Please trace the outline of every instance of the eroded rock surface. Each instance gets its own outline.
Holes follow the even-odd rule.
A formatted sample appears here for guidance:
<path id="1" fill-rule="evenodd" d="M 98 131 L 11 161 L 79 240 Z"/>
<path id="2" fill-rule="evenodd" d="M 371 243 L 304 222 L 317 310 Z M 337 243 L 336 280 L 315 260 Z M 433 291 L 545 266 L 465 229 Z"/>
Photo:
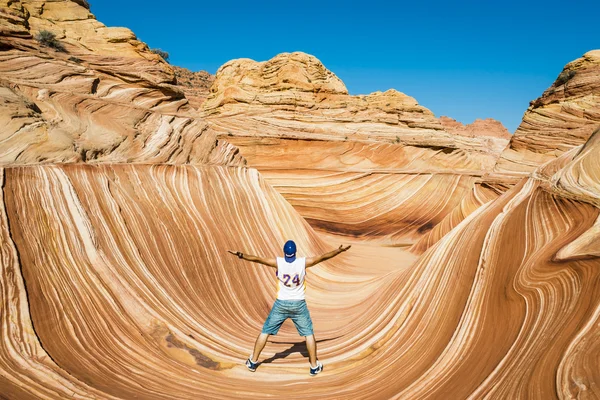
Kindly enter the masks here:
<path id="1" fill-rule="evenodd" d="M 600 50 L 592 50 L 580 58 L 566 65 L 552 86 L 545 91 L 541 97 L 531 102 L 521 124 L 515 133 L 508 147 L 502 154 L 494 170 L 499 173 L 508 173 L 525 175 L 532 172 L 541 165 L 556 158 L 573 148 L 584 144 L 600 123 Z"/>
<path id="2" fill-rule="evenodd" d="M 176 76 L 177 84 L 183 91 L 191 106 L 198 110 L 202 105 L 208 96 L 211 86 L 214 81 L 215 77 L 206 71 L 193 72 L 188 69 L 174 66 L 175 76 Z"/>
<path id="3" fill-rule="evenodd" d="M 346 153 L 349 145 L 364 150 L 365 155 L 372 152 L 369 146 L 382 146 L 408 154 L 417 153 L 425 166 L 431 159 L 430 169 L 443 170 L 436 161 L 440 152 L 452 154 L 450 163 L 456 168 L 479 172 L 490 170 L 507 142 L 507 137 L 464 135 L 455 135 L 447 132 L 430 110 L 418 104 L 415 99 L 393 89 L 362 96 L 350 96 L 342 81 L 313 56 L 298 52 L 281 54 L 266 62 L 257 62 L 247 59 L 233 60 L 221 67 L 217 73 L 210 95 L 203 105 L 204 115 L 213 130 L 238 146 L 244 155 L 260 152 L 265 138 L 272 139 L 267 142 L 270 150 L 277 143 L 281 151 L 297 142 L 309 152 L 320 152 L 319 147 L 324 146 L 331 159 L 340 157 Z M 294 161 L 297 168 L 318 168 L 319 165 Z M 345 169 L 344 161 L 339 161 L 335 167 Z"/>
<path id="4" fill-rule="evenodd" d="M 183 91 L 175 85 L 174 70 L 158 56 L 154 54 L 126 28 L 108 28 L 94 19 L 85 2 L 61 1 L 0 1 L 0 28 L 3 34 L 0 38 L 0 117 L 4 123 L 0 136 L 1 147 L 0 160 L 3 164 L 28 164 L 44 162 L 212 163 L 223 164 L 243 163 L 235 148 L 224 142 L 220 142 L 208 130 L 205 122 L 197 118 Z M 34 38 L 41 31 L 51 32 L 64 51 L 47 41 L 40 42 Z"/>
<path id="5" fill-rule="evenodd" d="M 500 122 L 490 118 L 484 119 L 476 119 L 472 124 L 465 125 L 449 117 L 441 116 L 439 120 L 442 125 L 448 132 L 463 136 L 476 137 L 482 137 L 486 136 L 510 140 L 512 136 L 506 128 Z"/>
<path id="6" fill-rule="evenodd" d="M 0 399 L 59 399 L 348 398 L 445 398 L 599 398 L 600 247 L 600 132 L 571 136 L 558 128 L 536 146 L 541 133 L 514 140 L 507 151 L 520 151 L 518 143 L 553 155 L 527 176 L 521 166 L 537 164 L 537 158 L 489 175 L 507 140 L 493 121 L 464 126 L 436 117 L 413 99 L 396 91 L 349 97 L 342 82 L 312 57 L 299 53 L 281 55 L 264 64 L 240 59 L 224 65 L 199 113 L 194 107 L 193 93 L 180 90 L 171 67 L 151 53 L 128 29 L 106 28 L 91 16 L 86 1 L 0 1 L 0 137 Z M 274 299 L 276 286 L 272 268 L 248 264 L 227 253 L 228 249 L 275 257 L 288 237 L 297 241 L 300 256 L 316 255 L 345 243 L 352 243 L 352 250 L 309 270 L 307 296 L 325 372 L 311 379 L 302 341 L 290 322 L 268 343 L 260 367 L 252 375 L 243 365 Z M 67 53 L 41 46 L 31 36 L 42 27 L 55 30 Z M 578 90 L 594 110 L 596 99 L 582 83 Z"/>
<path id="7" fill-rule="evenodd" d="M 265 62 L 243 59 L 231 61 L 219 69 L 209 96 L 203 106 L 203 113 L 212 131 L 238 148 L 250 166 L 257 168 L 315 228 L 323 231 L 393 244 L 411 244 L 433 227 L 471 191 L 471 186 L 492 169 L 510 137 L 502 125 L 491 120 L 479 121 L 468 127 L 447 126 L 448 119 L 440 119 L 413 98 L 393 89 L 362 96 L 350 96 L 343 83 L 315 57 L 302 53 L 285 53 Z M 386 187 L 371 182 L 393 182 Z M 431 193 L 445 193 L 439 197 Z"/>

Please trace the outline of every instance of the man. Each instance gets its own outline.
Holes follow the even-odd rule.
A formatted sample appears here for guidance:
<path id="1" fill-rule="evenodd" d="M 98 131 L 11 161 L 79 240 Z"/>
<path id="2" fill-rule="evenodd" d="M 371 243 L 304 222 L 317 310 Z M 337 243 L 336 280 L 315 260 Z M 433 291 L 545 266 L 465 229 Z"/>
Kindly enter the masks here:
<path id="1" fill-rule="evenodd" d="M 229 252 L 236 255 L 241 259 L 262 264 L 277 269 L 278 287 L 278 295 L 269 315 L 265 322 L 261 333 L 256 340 L 253 352 L 246 362 L 246 367 L 254 373 L 258 365 L 258 359 L 270 335 L 276 335 L 284 321 L 288 318 L 292 319 L 300 335 L 305 337 L 310 363 L 310 375 L 315 376 L 323 370 L 323 364 L 317 360 L 317 352 L 312 321 L 305 300 L 305 277 L 306 269 L 326 260 L 330 259 L 349 249 L 351 245 L 343 246 L 317 257 L 303 258 L 296 258 L 296 245 L 292 240 L 288 240 L 283 247 L 285 257 L 278 257 L 274 259 L 267 259 L 256 256 L 244 254 L 240 252 Z"/>

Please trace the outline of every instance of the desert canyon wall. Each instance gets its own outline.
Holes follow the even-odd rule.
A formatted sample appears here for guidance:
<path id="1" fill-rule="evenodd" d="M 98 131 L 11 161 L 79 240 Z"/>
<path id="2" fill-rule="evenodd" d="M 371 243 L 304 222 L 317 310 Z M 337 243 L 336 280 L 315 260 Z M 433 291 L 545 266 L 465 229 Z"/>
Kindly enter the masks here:
<path id="1" fill-rule="evenodd" d="M 500 124 L 486 119 L 467 126 L 434 114 L 409 96 L 394 90 L 362 96 L 350 96 L 342 81 L 313 56 L 288 52 L 263 63 L 245 59 L 229 61 L 213 76 L 172 68 L 125 28 L 108 28 L 94 18 L 86 0 L 0 1 L 0 399 L 197 399 L 265 397 L 346 399 L 600 398 L 600 73 L 600 51 L 594 50 L 567 65 L 551 88 L 531 104 L 513 137 Z M 341 243 L 353 243 L 352 250 L 309 271 L 307 295 L 325 372 L 311 379 L 301 340 L 290 323 L 265 348 L 263 363 L 253 375 L 243 365 L 274 299 L 275 285 L 273 270 L 243 262 L 225 252 L 228 248 L 263 255 L 277 254 L 286 238 L 295 238 L 301 255 L 319 254 Z M 41 45 L 34 37 L 41 30 L 54 31 L 65 52 Z"/>

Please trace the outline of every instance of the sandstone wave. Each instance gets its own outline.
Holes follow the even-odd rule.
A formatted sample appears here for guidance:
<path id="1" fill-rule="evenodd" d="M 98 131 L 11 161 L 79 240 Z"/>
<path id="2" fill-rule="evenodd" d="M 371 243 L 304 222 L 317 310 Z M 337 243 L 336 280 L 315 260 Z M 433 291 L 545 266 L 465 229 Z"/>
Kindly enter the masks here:
<path id="1" fill-rule="evenodd" d="M 464 126 L 448 118 L 439 118 L 413 98 L 395 90 L 351 97 L 340 79 L 312 55 L 288 52 L 263 63 L 244 59 L 227 62 L 214 77 L 172 68 L 125 28 L 108 28 L 93 18 L 86 0 L 0 2 L 0 215 L 0 399 L 145 399 L 284 398 L 431 399 L 493 398 L 503 399 L 600 398 L 600 309 L 600 132 L 598 128 L 597 49 L 567 65 L 553 86 L 531 104 L 515 136 L 509 138 L 500 123 L 487 120 Z M 315 255 L 347 242 L 352 250 L 309 271 L 307 293 L 324 373 L 310 378 L 303 343 L 290 322 L 269 343 L 254 375 L 243 365 L 275 297 L 274 271 L 233 258 L 228 248 L 261 255 L 276 255 L 287 238 L 297 241 L 300 255 Z M 67 51 L 48 48 L 34 38 L 41 29 L 54 32 Z"/>
<path id="2" fill-rule="evenodd" d="M 286 395 L 292 398 L 333 397 L 347 390 L 357 397 L 437 398 L 442 394 L 456 399 L 472 395 L 519 398 L 535 392 L 545 399 L 557 392 L 566 394 L 593 385 L 595 359 L 576 356 L 597 316 L 598 260 L 552 261 L 557 251 L 587 231 L 599 214 L 595 207 L 547 193 L 533 180 L 524 182 L 470 215 L 412 264 L 402 266 L 401 250 L 395 249 L 398 264 L 365 269 L 366 257 L 359 252 L 315 269 L 309 277 L 309 298 L 318 332 L 320 357 L 327 361 L 327 374 L 292 395 L 283 386 L 308 382 L 305 359 L 294 351 L 298 339 L 291 326 L 266 351 L 267 361 L 255 375 L 248 375 L 242 363 L 269 308 L 275 290 L 272 272 L 234 260 L 223 250 L 234 247 L 261 254 L 275 253 L 283 239 L 296 236 L 305 255 L 323 251 L 327 247 L 285 200 L 261 180 L 254 170 L 228 168 L 117 166 L 13 167 L 4 171 L 4 226 L 3 305 L 20 311 L 21 320 L 4 320 L 5 337 L 20 351 L 3 351 L 2 362 L 22 367 L 2 372 L 5 385 L 16 396 L 61 397 L 69 390 L 119 397 L 170 398 Z M 369 253 L 370 261 L 376 264 L 384 256 Z M 27 389 L 18 384 L 25 380 L 33 382 Z"/>

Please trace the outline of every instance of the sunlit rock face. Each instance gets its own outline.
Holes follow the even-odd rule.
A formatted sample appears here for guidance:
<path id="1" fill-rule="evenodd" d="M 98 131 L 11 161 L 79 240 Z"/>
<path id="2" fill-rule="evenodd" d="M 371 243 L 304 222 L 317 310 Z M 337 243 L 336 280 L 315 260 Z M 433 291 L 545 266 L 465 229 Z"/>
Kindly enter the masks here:
<path id="1" fill-rule="evenodd" d="M 484 119 L 476 119 L 472 124 L 465 125 L 449 117 L 441 116 L 439 120 L 442 125 L 448 132 L 463 136 L 480 137 L 487 136 L 509 140 L 511 139 L 511 135 L 507 129 L 500 122 L 490 118 Z"/>
<path id="2" fill-rule="evenodd" d="M 0 399 L 237 399 L 258 398 L 457 399 L 600 398 L 600 245 L 600 131 L 562 149 L 559 138 L 539 146 L 556 147 L 555 155 L 528 174 L 490 173 L 508 139 L 496 123 L 487 120 L 467 126 L 436 117 L 410 97 L 394 91 L 350 97 L 339 79 L 314 58 L 300 53 L 283 54 L 264 64 L 240 59 L 224 65 L 206 101 L 179 87 L 186 84 L 127 29 L 106 28 L 92 17 L 85 1 L 0 2 L 0 124 L 0 268 Z M 242 261 L 227 253 L 227 249 L 275 257 L 288 237 L 297 241 L 300 256 L 312 256 L 351 241 L 351 250 L 308 271 L 307 296 L 324 373 L 310 378 L 303 340 L 289 321 L 267 344 L 258 370 L 252 374 L 243 366 L 275 296 L 274 270 Z M 37 29 L 57 29 L 67 54 L 41 46 L 31 37 Z"/>
<path id="3" fill-rule="evenodd" d="M 533 171 L 539 166 L 558 157 L 573 148 L 585 143 L 600 122 L 600 67 L 600 50 L 594 50 L 587 53 L 582 57 L 566 65 L 552 86 L 545 91 L 541 97 L 531 102 L 521 124 L 515 133 L 508 147 L 502 154 L 494 170 L 499 173 L 518 174 L 525 175 Z"/>
<path id="4" fill-rule="evenodd" d="M 542 181 L 546 189 L 561 196 L 592 204 L 600 208 L 600 128 L 598 128 L 584 145 L 578 146 L 567 152 L 555 160 L 547 163 L 534 172 L 533 176 Z M 555 257 L 560 260 L 600 257 L 600 218 L 588 231 L 576 240 L 565 247 Z"/>
<path id="5" fill-rule="evenodd" d="M 203 113 L 212 131 L 238 148 L 250 166 L 257 168 L 276 189 L 318 230 L 394 244 L 411 244 L 439 222 L 471 192 L 472 185 L 482 181 L 482 176 L 491 171 L 510 136 L 500 123 L 492 120 L 478 121 L 466 127 L 449 118 L 437 119 L 430 110 L 418 104 L 414 98 L 394 90 L 362 96 L 350 96 L 339 78 L 314 57 L 303 53 L 285 53 L 265 62 L 243 59 L 231 61 L 219 69 L 209 96 L 203 106 Z M 502 194 L 503 188 L 492 196 Z"/>
<path id="6" fill-rule="evenodd" d="M 345 391 L 357 398 L 463 398 L 468 397 L 525 398 L 533 393 L 541 398 L 569 398 L 581 393 L 597 394 L 598 314 L 598 258 L 554 261 L 555 254 L 590 230 L 599 213 L 596 207 L 547 192 L 534 178 L 523 182 L 493 201 L 477 209 L 415 261 L 395 247 L 371 252 L 357 243 L 355 250 L 310 271 L 308 297 L 319 341 L 319 356 L 327 365 L 319 379 L 308 378 L 306 358 L 294 350 L 301 342 L 292 326 L 286 326 L 265 351 L 265 361 L 253 375 L 242 364 L 269 309 L 275 290 L 272 269 L 247 265 L 225 252 L 229 247 L 260 254 L 276 254 L 285 237 L 296 237 L 302 254 L 317 254 L 332 246 L 324 243 L 292 208 L 251 169 L 186 166 L 74 165 L 7 168 L 2 172 L 2 310 L 2 345 L 0 359 L 3 396 L 10 398 L 63 398 L 74 393 L 83 398 L 246 398 L 250 396 L 285 396 L 289 398 L 332 398 Z M 301 385 L 306 389 L 289 392 L 288 385 Z"/>
<path id="7" fill-rule="evenodd" d="M 325 249 L 306 224 L 279 195 L 263 183 L 256 170 L 216 167 L 115 165 L 14 167 L 2 171 L 2 331 L 3 345 L 0 354 L 0 377 L 4 396 L 11 398 L 66 398 L 74 392 L 82 397 L 169 398 L 228 397 L 227 391 L 248 387 L 247 380 L 236 378 L 240 359 L 244 358 L 254 334 L 235 345 L 241 332 L 255 332 L 275 290 L 272 271 L 248 268 L 224 250 L 236 247 L 252 253 L 275 253 L 286 237 L 296 237 L 303 254 L 319 252 Z M 253 232 L 263 232 L 250 240 L 244 236 Z"/>
<path id="8" fill-rule="evenodd" d="M 207 131 L 207 123 L 194 117 L 196 112 L 176 83 L 173 69 L 141 42 L 127 28 L 108 28 L 93 18 L 84 2 L 64 1 L 0 1 L 0 28 L 3 34 L 0 38 L 0 122 L 4 128 L 0 133 L 2 148 L 0 160 L 4 164 L 27 164 L 45 162 L 93 162 L 210 163 L 240 165 L 243 161 L 231 145 L 217 141 L 215 135 Z M 33 39 L 41 31 L 53 32 L 64 52 Z"/>
<path id="9" fill-rule="evenodd" d="M 507 142 L 508 137 L 482 136 L 448 133 L 431 111 L 417 103 L 415 99 L 393 89 L 362 96 L 349 96 L 342 81 L 313 56 L 298 52 L 281 54 L 266 62 L 257 62 L 247 59 L 233 60 L 221 67 L 217 73 L 210 95 L 203 105 L 204 114 L 212 130 L 238 144 L 243 154 L 250 154 L 263 144 L 259 140 L 269 137 L 268 146 L 287 147 L 289 140 L 301 141 L 302 147 L 316 153 L 324 140 L 339 147 L 335 150 L 324 149 L 333 156 L 340 156 L 348 151 L 348 146 L 364 147 L 370 152 L 368 145 L 396 145 L 391 149 L 400 151 L 398 158 L 403 158 L 402 153 L 416 152 L 426 165 L 430 159 L 434 159 L 430 168 L 439 170 L 439 164 L 435 162 L 440 152 L 455 154 L 455 159 L 449 163 L 458 168 L 479 171 L 490 169 Z M 344 161 L 339 161 L 338 168 L 344 168 Z M 237 137 L 243 137 L 244 141 L 237 141 Z M 306 163 L 312 168 L 317 166 Z"/>

